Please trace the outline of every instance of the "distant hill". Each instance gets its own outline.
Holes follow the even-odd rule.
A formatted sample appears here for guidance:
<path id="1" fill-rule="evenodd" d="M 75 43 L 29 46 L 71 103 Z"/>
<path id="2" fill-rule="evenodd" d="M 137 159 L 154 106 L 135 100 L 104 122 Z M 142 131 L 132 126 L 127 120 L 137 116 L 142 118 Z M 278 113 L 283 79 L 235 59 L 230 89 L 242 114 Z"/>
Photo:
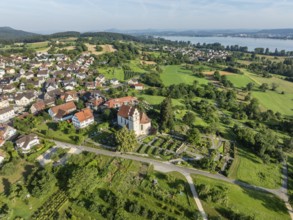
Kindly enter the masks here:
<path id="1" fill-rule="evenodd" d="M 21 39 L 28 38 L 36 36 L 40 36 L 37 34 L 20 30 L 17 30 L 10 27 L 0 27 L 0 40 L 16 40 Z"/>

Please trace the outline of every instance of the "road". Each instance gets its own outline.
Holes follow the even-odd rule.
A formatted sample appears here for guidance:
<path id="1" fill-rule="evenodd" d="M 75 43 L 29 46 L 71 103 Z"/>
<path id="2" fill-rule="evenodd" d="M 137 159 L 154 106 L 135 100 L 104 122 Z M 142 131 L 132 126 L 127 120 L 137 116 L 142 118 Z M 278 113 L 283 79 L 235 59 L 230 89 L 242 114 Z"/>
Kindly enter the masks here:
<path id="1" fill-rule="evenodd" d="M 288 202 L 287 189 L 287 176 L 285 170 L 287 173 L 287 168 L 283 168 L 283 174 L 285 178 L 283 178 L 283 186 L 279 189 L 270 189 L 262 187 L 251 185 L 247 183 L 237 180 L 228 178 L 222 175 L 216 173 L 216 174 L 192 168 L 178 166 L 168 162 L 165 162 L 145 157 L 136 156 L 136 155 L 123 154 L 119 152 L 115 152 L 101 149 L 92 148 L 84 146 L 79 146 L 67 143 L 60 142 L 58 141 L 54 141 L 57 147 L 63 147 L 65 146 L 79 149 L 80 150 L 102 155 L 113 157 L 117 157 L 140 162 L 147 163 L 153 165 L 155 170 L 166 173 L 167 172 L 178 172 L 182 174 L 186 177 L 192 174 L 200 175 L 214 179 L 221 180 L 230 183 L 238 185 L 238 186 L 259 191 L 270 193 L 275 195 L 284 201 L 287 207 L 292 220 L 293 220 L 292 208 Z M 202 215 L 204 219 L 207 216 Z"/>

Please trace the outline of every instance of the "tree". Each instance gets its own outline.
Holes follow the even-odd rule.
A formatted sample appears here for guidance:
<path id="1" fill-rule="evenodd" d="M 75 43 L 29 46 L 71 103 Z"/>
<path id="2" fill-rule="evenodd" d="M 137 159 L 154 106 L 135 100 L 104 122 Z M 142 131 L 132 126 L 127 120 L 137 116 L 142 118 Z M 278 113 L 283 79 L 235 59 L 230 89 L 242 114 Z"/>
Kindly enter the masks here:
<path id="1" fill-rule="evenodd" d="M 259 87 L 262 92 L 265 92 L 269 87 L 267 83 L 264 83 Z"/>
<path id="2" fill-rule="evenodd" d="M 115 134 L 115 139 L 118 146 L 117 149 L 118 151 L 125 152 L 134 151 L 137 146 L 138 146 L 138 142 L 137 141 L 136 136 L 133 130 L 130 130 L 130 131 L 125 127 L 121 128 L 123 129 L 118 130 Z"/>
<path id="3" fill-rule="evenodd" d="M 193 124 L 195 120 L 195 114 L 192 112 L 187 112 L 183 117 L 183 122 L 189 126 L 191 127 Z"/>
<path id="4" fill-rule="evenodd" d="M 78 197 L 80 193 L 86 194 L 87 193 L 92 193 L 95 188 L 97 183 L 98 183 L 97 179 L 98 171 L 95 167 L 91 167 L 85 166 L 87 167 L 81 167 L 73 171 L 71 178 L 68 181 L 67 188 L 69 197 L 73 198 L 77 198 Z"/>
<path id="5" fill-rule="evenodd" d="M 174 124 L 174 116 L 172 106 L 172 102 L 170 97 L 168 97 L 164 99 L 161 104 L 160 109 L 161 126 L 161 130 L 164 131 L 166 131 L 172 129 Z"/>
<path id="6" fill-rule="evenodd" d="M 279 85 L 277 83 L 273 82 L 271 85 L 272 92 L 273 91 L 275 91 Z"/>
<path id="7" fill-rule="evenodd" d="M 251 82 L 247 84 L 246 87 L 247 91 L 251 91 L 253 89 L 254 85 L 255 84 Z"/>
<path id="8" fill-rule="evenodd" d="M 187 141 L 192 144 L 196 144 L 195 145 L 200 143 L 201 141 L 201 135 L 200 131 L 196 128 L 192 128 L 188 130 L 187 135 Z"/>
<path id="9" fill-rule="evenodd" d="M 75 104 L 76 104 L 77 109 L 82 109 L 86 106 L 84 106 L 84 102 L 82 100 L 78 100 Z"/>

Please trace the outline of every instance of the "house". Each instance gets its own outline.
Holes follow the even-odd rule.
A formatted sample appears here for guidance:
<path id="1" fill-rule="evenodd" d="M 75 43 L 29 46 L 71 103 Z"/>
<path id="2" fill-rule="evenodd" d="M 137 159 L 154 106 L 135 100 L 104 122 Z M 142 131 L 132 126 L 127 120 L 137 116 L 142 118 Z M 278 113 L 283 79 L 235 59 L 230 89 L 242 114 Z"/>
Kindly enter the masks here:
<path id="1" fill-rule="evenodd" d="M 17 130 L 10 126 L 6 124 L 0 124 L 0 146 L 3 146 L 3 144 L 17 133 Z"/>
<path id="2" fill-rule="evenodd" d="M 138 84 L 138 82 L 139 84 L 138 79 L 130 79 L 127 83 L 130 85 Z"/>
<path id="3" fill-rule="evenodd" d="M 97 97 L 93 98 L 87 101 L 89 102 L 86 102 L 86 107 L 91 109 L 94 110 L 98 110 L 98 107 L 102 105 L 104 102 L 105 101 L 104 98 L 100 97 Z"/>
<path id="4" fill-rule="evenodd" d="M 2 92 L 5 93 L 11 93 L 15 92 L 16 89 L 15 88 L 12 84 L 8 85 L 4 85 L 2 89 Z"/>
<path id="5" fill-rule="evenodd" d="M 26 92 L 28 93 L 17 94 L 15 97 L 15 104 L 18 106 L 26 106 L 30 104 L 34 101 L 36 97 L 35 97 L 34 93 L 30 92 Z"/>
<path id="6" fill-rule="evenodd" d="M 34 78 L 34 73 L 31 71 L 30 71 L 26 73 L 22 75 L 21 74 L 21 78 L 31 79 Z"/>
<path id="7" fill-rule="evenodd" d="M 101 74 L 97 77 L 96 77 L 95 81 L 101 84 L 105 83 L 106 79 L 104 75 L 102 74 Z"/>
<path id="8" fill-rule="evenodd" d="M 62 83 L 65 90 L 74 90 L 75 86 L 77 86 L 77 84 L 75 80 L 74 79 L 70 79 L 68 80 L 63 80 L 63 82 Z"/>
<path id="9" fill-rule="evenodd" d="M 55 99 L 62 94 L 61 90 L 60 89 L 56 89 L 45 93 L 44 98 L 45 100 L 50 99 Z"/>
<path id="10" fill-rule="evenodd" d="M 79 99 L 78 95 L 76 91 L 67 91 L 62 94 L 60 96 L 61 99 L 66 102 L 75 101 L 77 102 Z"/>
<path id="11" fill-rule="evenodd" d="M 72 119 L 72 122 L 76 129 L 81 129 L 86 127 L 94 123 L 94 118 L 93 114 L 91 110 L 87 108 L 84 109 L 74 115 Z"/>
<path id="12" fill-rule="evenodd" d="M 49 78 L 49 74 L 48 70 L 41 70 L 37 73 L 37 77 Z"/>
<path id="13" fill-rule="evenodd" d="M 137 107 L 129 105 L 123 105 L 119 110 L 117 116 L 117 121 L 120 126 L 126 126 L 129 130 L 133 130 L 137 136 L 142 135 L 146 135 L 150 133 L 151 127 L 151 121 L 148 117 L 144 112 L 140 112 Z"/>
<path id="14" fill-rule="evenodd" d="M 0 78 L 3 78 L 4 74 L 5 76 L 6 71 L 4 69 L 0 69 Z"/>
<path id="15" fill-rule="evenodd" d="M 76 76 L 76 78 L 82 80 L 87 78 L 87 75 L 84 73 L 77 73 Z"/>
<path id="16" fill-rule="evenodd" d="M 55 78 L 51 78 L 53 79 L 49 79 L 45 82 L 44 87 L 45 91 L 48 92 L 58 89 L 58 85 Z"/>
<path id="17" fill-rule="evenodd" d="M 135 84 L 132 86 L 136 89 L 134 90 L 143 90 L 144 89 L 144 85 L 140 83 L 136 84 Z"/>
<path id="18" fill-rule="evenodd" d="M 62 121 L 67 120 L 72 118 L 72 116 L 73 115 L 69 114 L 75 111 L 76 111 L 76 107 L 74 103 L 75 102 L 70 102 L 56 106 L 50 108 L 48 112 L 55 122 L 56 121 Z"/>
<path id="19" fill-rule="evenodd" d="M 0 109 L 0 123 L 6 122 L 12 118 L 16 117 L 15 116 L 15 113 L 13 107 L 5 107 L 7 108 Z"/>
<path id="20" fill-rule="evenodd" d="M 110 80 L 110 84 L 115 85 L 119 85 L 119 81 L 115 78 L 114 78 Z"/>
<path id="21" fill-rule="evenodd" d="M 6 99 L 2 99 L 4 98 L 0 97 L 0 109 L 7 107 L 9 107 L 9 101 Z"/>
<path id="22" fill-rule="evenodd" d="M 28 134 L 30 135 L 23 135 L 19 137 L 15 143 L 17 148 L 22 150 L 23 153 L 29 153 L 32 147 L 33 147 L 40 144 L 40 141 L 37 135 L 33 134 Z"/>
<path id="23" fill-rule="evenodd" d="M 33 104 L 30 109 L 30 112 L 35 115 L 36 115 L 44 110 L 45 110 L 46 106 L 46 104 L 44 100 L 39 100 Z"/>
<path id="24" fill-rule="evenodd" d="M 126 97 L 111 99 L 104 104 L 107 108 L 119 108 L 123 105 L 134 105 L 138 103 L 138 101 L 136 97 L 128 96 Z"/>

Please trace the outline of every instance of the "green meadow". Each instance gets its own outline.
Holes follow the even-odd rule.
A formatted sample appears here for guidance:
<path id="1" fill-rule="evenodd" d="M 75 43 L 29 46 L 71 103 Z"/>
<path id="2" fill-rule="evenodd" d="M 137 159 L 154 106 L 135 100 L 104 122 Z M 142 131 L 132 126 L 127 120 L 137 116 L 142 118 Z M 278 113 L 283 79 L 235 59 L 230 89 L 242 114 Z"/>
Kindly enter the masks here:
<path id="1" fill-rule="evenodd" d="M 165 86 L 169 86 L 173 84 L 178 84 L 182 83 L 191 84 L 196 80 L 201 84 L 207 84 L 208 82 L 208 80 L 204 78 L 201 78 L 194 76 L 190 70 L 186 70 L 181 67 L 183 66 L 177 65 L 170 65 L 168 66 L 162 66 L 163 71 L 164 72 L 160 74 L 162 80 Z"/>
<path id="2" fill-rule="evenodd" d="M 211 190 L 216 189 L 220 190 L 227 189 L 227 201 L 225 205 L 221 202 L 213 202 L 213 199 L 208 198 L 203 198 L 199 191 L 199 198 L 202 200 L 203 206 L 205 210 L 211 219 L 223 219 L 218 217 L 222 217 L 225 210 L 230 209 L 234 212 L 241 213 L 245 215 L 254 216 L 254 219 L 259 220 L 273 220 L 280 219 L 285 220 L 290 218 L 284 203 L 280 199 L 273 195 L 267 193 L 249 189 L 243 188 L 237 185 L 232 184 L 221 181 L 208 178 L 196 175 L 193 175 L 194 182 L 198 190 L 200 185 L 204 185 Z"/>

